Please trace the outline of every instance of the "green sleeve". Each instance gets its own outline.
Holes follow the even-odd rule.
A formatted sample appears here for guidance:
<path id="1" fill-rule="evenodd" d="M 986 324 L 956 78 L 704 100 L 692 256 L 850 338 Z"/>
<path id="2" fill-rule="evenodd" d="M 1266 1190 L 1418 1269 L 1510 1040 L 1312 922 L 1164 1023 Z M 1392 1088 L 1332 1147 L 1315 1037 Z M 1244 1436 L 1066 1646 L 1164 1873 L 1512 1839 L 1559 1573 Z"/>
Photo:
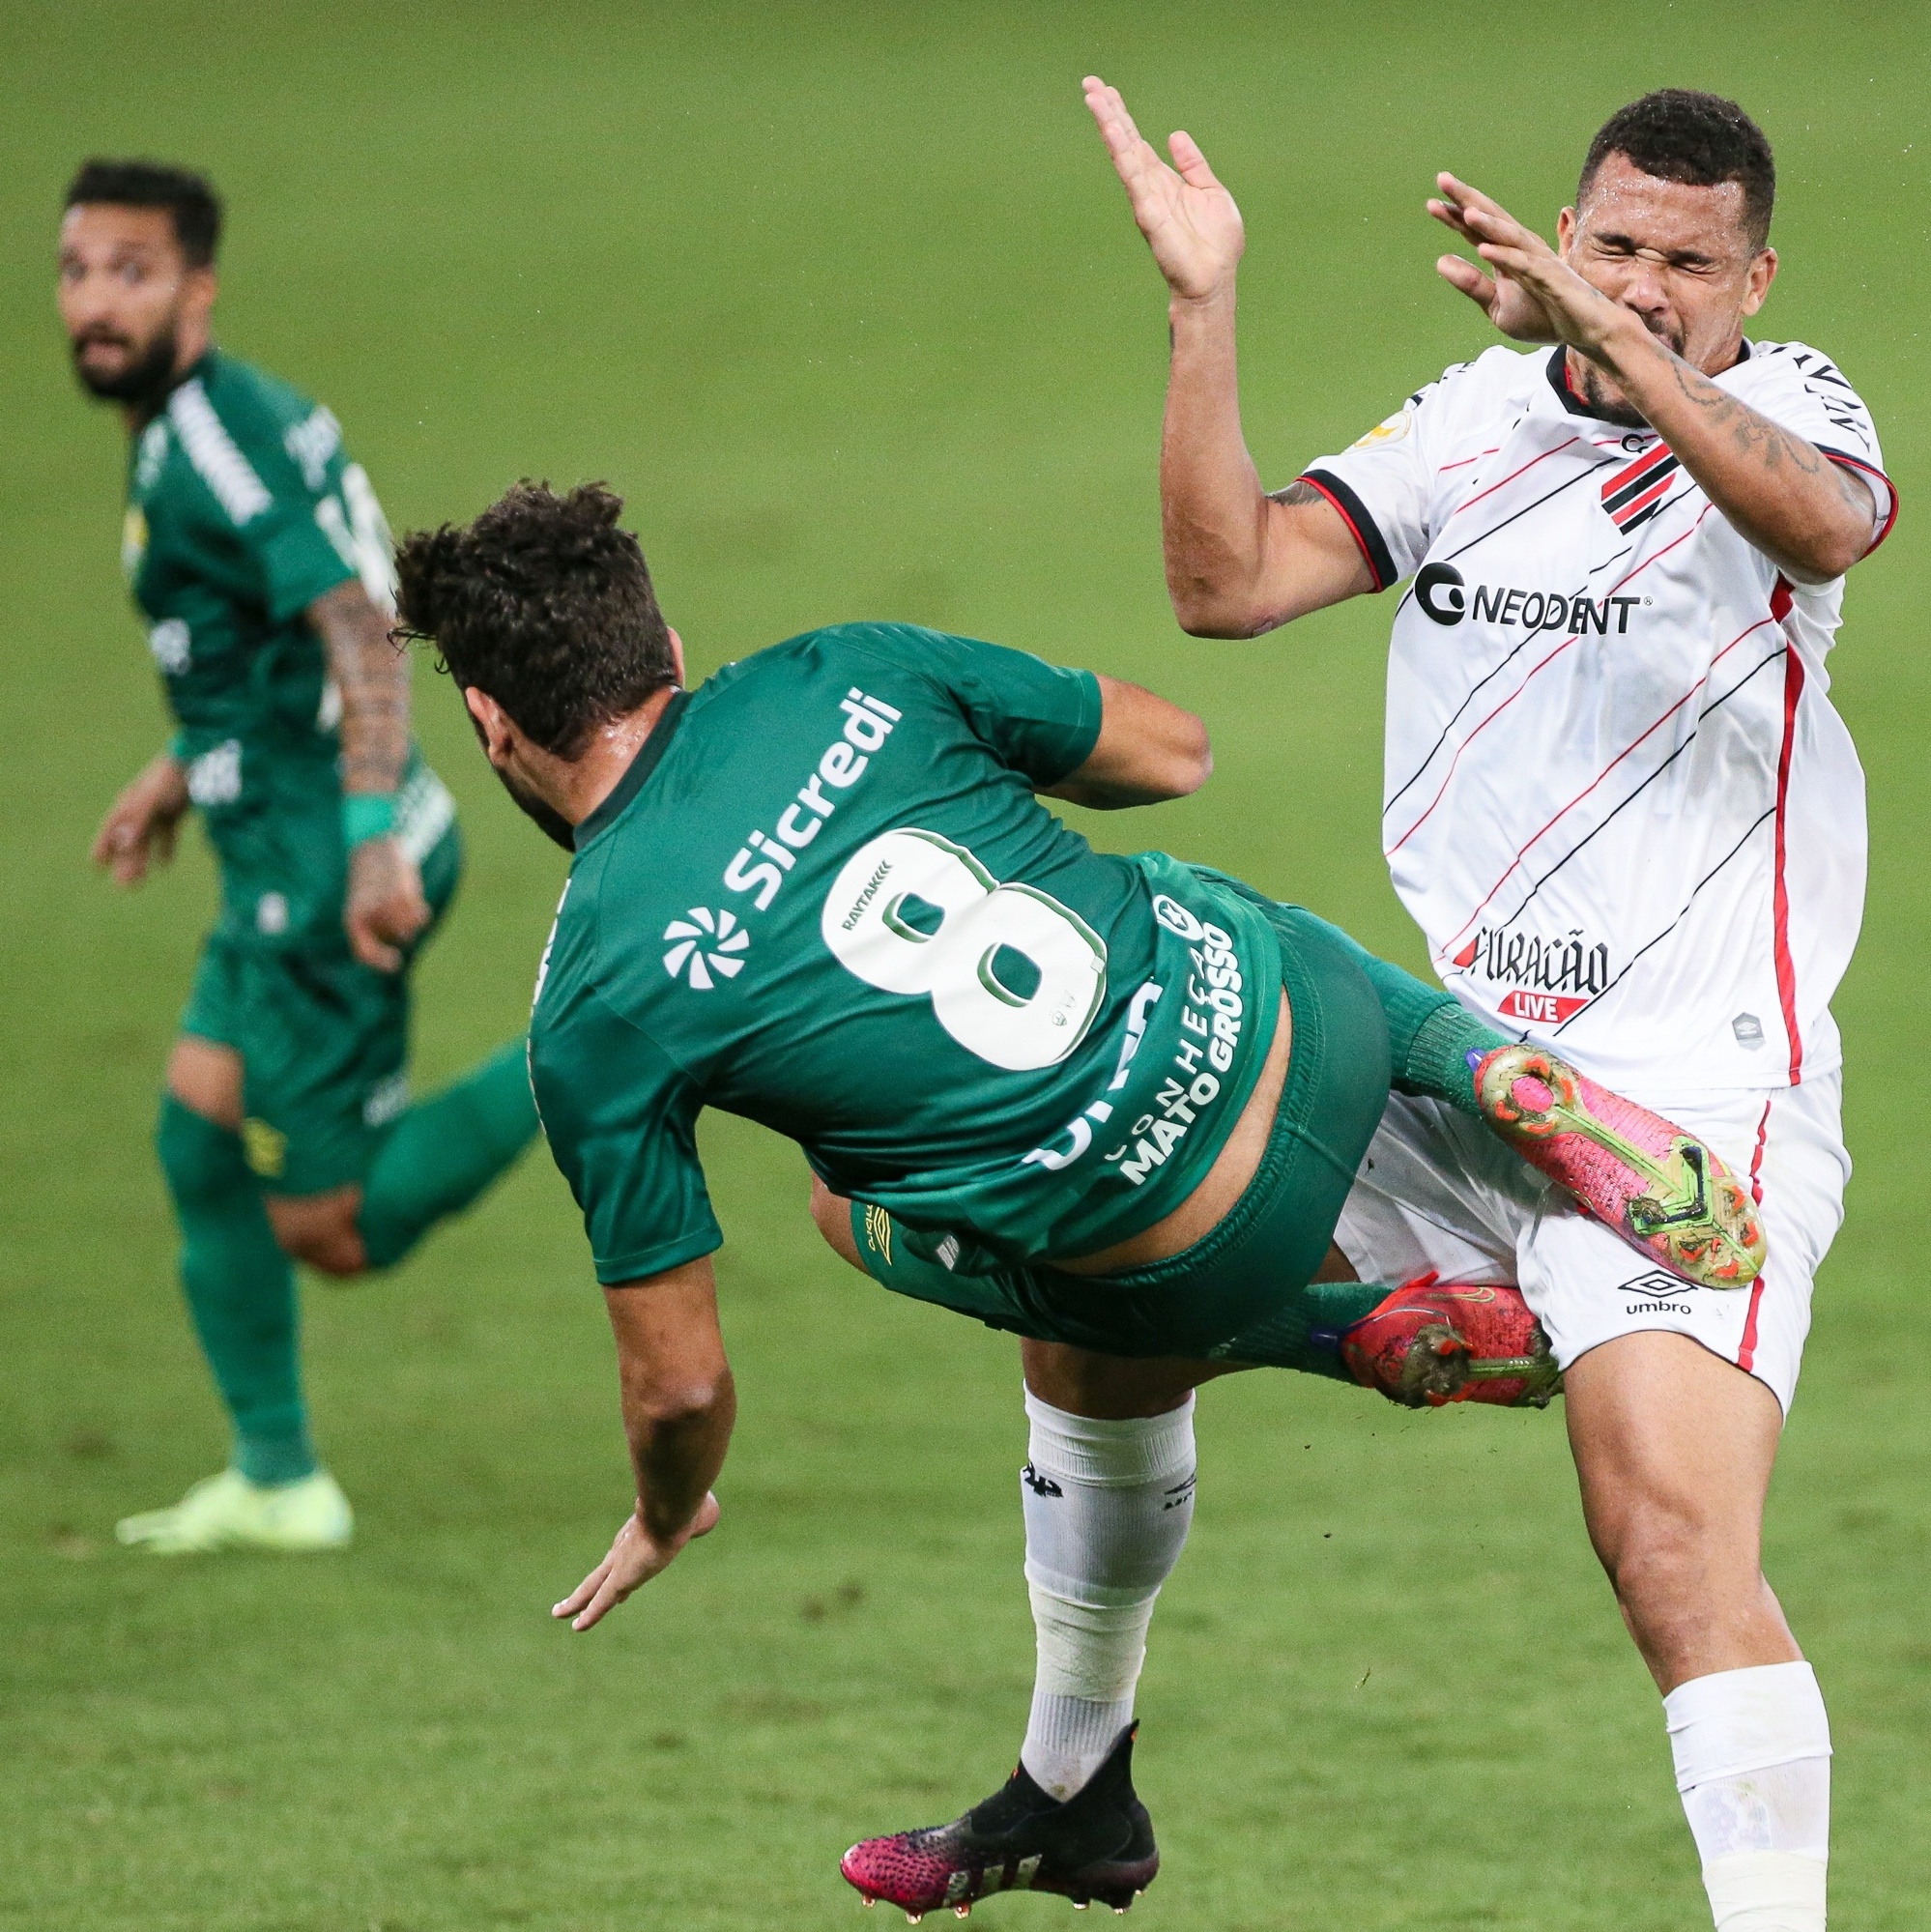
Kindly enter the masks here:
<path id="1" fill-rule="evenodd" d="M 354 534 L 341 487 L 341 459 L 303 465 L 287 447 L 292 435 L 300 447 L 303 422 L 286 428 L 267 399 L 229 382 L 214 386 L 210 400 L 220 430 L 257 486 L 236 488 L 241 473 L 209 481 L 255 566 L 261 598 L 272 623 L 283 624 L 331 590 L 359 576 Z M 221 464 L 224 452 L 211 440 L 206 450 L 212 462 Z M 196 456 L 194 443 L 184 436 L 192 461 Z"/>
<path id="2" fill-rule="evenodd" d="M 567 1040 L 539 1037 L 535 1060 L 537 1101 L 551 1149 L 581 1208 L 599 1283 L 614 1285 L 653 1275 L 715 1251 L 722 1241 L 697 1154 L 695 1128 L 702 1102 L 695 1084 L 649 1037 L 593 995 L 572 1019 Z"/>
<path id="3" fill-rule="evenodd" d="M 1083 764 L 1091 754 L 1100 733 L 1102 702 L 1098 679 L 1091 672 L 1054 666 L 1029 653 L 985 642 L 935 632 L 913 632 L 922 643 L 916 657 L 958 706 L 974 734 L 1007 765 L 1040 788 L 1054 785 Z"/>

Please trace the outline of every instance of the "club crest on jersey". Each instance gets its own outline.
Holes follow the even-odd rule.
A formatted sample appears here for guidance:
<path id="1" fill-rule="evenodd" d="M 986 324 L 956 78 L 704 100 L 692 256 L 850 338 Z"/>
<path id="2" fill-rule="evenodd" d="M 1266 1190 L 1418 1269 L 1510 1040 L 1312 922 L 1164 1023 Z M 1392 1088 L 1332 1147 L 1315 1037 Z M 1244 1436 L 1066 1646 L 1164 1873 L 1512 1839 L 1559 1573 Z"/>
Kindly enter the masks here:
<path id="1" fill-rule="evenodd" d="M 664 968 L 674 978 L 683 977 L 694 990 L 708 991 L 716 985 L 715 975 L 733 979 L 746 964 L 741 956 L 750 946 L 750 935 L 730 910 L 692 907 L 683 918 L 673 919 L 664 931 L 664 939 L 674 942 L 664 957 Z"/>
<path id="2" fill-rule="evenodd" d="M 1601 485 L 1601 501 L 1603 509 L 1622 532 L 1631 531 L 1657 514 L 1680 472 L 1680 462 L 1668 446 L 1659 442 L 1614 474 Z"/>

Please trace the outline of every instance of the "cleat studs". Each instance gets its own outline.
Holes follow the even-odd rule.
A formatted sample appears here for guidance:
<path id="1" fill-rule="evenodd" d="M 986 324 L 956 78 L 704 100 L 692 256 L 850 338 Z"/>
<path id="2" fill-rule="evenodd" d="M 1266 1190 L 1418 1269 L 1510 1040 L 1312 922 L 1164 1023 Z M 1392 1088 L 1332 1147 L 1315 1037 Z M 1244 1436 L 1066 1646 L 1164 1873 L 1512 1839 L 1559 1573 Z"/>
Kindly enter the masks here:
<path id="1" fill-rule="evenodd" d="M 964 1903 L 954 1907 L 955 1917 L 961 1919 L 967 1918 L 970 1915 L 971 1907 L 969 1903 Z"/>
<path id="2" fill-rule="evenodd" d="M 923 1912 L 915 1912 L 908 1911 L 906 1915 L 907 1922 L 911 1925 L 917 1925 L 921 1922 L 924 1916 Z"/>
<path id="3" fill-rule="evenodd" d="M 1090 1900 L 1084 1899 L 1077 1899 L 1072 1902 L 1076 1911 L 1083 1912 L 1089 1909 Z"/>
<path id="4" fill-rule="evenodd" d="M 868 1895 L 863 1897 L 862 1903 L 866 1909 L 870 1909 L 876 1906 L 878 1900 L 874 1897 Z"/>

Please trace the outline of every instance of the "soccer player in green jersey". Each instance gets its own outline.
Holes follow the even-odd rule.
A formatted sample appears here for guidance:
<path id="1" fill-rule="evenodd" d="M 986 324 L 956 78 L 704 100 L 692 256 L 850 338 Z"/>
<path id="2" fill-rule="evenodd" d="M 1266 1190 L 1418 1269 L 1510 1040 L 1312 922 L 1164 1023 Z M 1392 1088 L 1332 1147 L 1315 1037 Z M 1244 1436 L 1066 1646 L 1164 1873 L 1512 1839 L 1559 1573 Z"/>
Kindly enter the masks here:
<path id="1" fill-rule="evenodd" d="M 469 527 L 412 535 L 397 555 L 404 629 L 435 642 L 504 786 L 576 857 L 539 973 L 531 1027 L 532 1077 L 552 1150 L 580 1202 L 615 1332 L 639 1501 L 605 1559 L 556 1610 L 587 1629 L 707 1529 L 735 1406 L 708 1258 L 721 1242 L 695 1150 L 695 1118 L 707 1104 L 753 1118 L 800 1142 L 817 1178 L 813 1208 L 831 1245 L 887 1285 L 1023 1336 L 1032 1444 L 1023 1498 L 1041 1671 L 1019 1773 L 957 1824 L 854 1846 L 844 1871 L 862 1891 L 918 1912 L 1016 1885 L 1127 1904 L 1157 1865 L 1149 1824 L 1131 1788 L 1132 1700 L 1154 1600 L 1183 1543 L 1193 1504 L 1192 1389 L 1233 1366 L 1270 1363 L 1360 1379 L 1414 1399 L 1467 1391 L 1547 1399 L 1533 1319 L 1510 1288 L 1355 1283 L 1330 1238 L 1393 1081 L 1484 1117 L 1653 1254 L 1710 1283 L 1755 1273 L 1755 1230 L 1706 1200 L 1701 1146 L 1502 1037 L 1310 913 L 1162 853 L 1100 854 L 1040 803 L 1040 795 L 1114 808 L 1191 793 L 1211 768 L 1199 721 L 1144 690 L 988 644 L 892 623 L 833 625 L 732 663 L 692 692 L 617 498 L 592 485 L 562 497 L 526 483 Z M 1641 1171 L 1648 1207 L 1629 1221 L 1595 1163 Z"/>
<path id="2" fill-rule="evenodd" d="M 101 826 L 93 854 L 126 887 L 171 855 L 181 819 L 197 807 L 220 864 L 221 903 L 168 1066 L 157 1144 L 182 1232 L 181 1275 L 195 1327 L 234 1424 L 233 1462 L 176 1506 L 121 1522 L 121 1540 L 165 1554 L 238 1545 L 303 1550 L 346 1544 L 353 1530 L 349 1503 L 314 1455 L 302 1393 L 292 1256 L 337 1277 L 395 1263 L 436 1221 L 466 1206 L 519 1155 L 535 1129 L 520 1039 L 438 1096 L 412 1107 L 406 1078 L 410 966 L 455 893 L 461 859 L 452 800 L 410 737 L 407 657 L 389 642 L 392 583 L 389 538 L 376 497 L 329 411 L 212 344 L 219 203 L 200 177 L 146 162 L 87 162 L 70 187 L 59 246 L 60 307 L 82 386 L 121 408 L 131 438 L 123 561 L 179 729 L 173 742 L 120 794 Z"/>

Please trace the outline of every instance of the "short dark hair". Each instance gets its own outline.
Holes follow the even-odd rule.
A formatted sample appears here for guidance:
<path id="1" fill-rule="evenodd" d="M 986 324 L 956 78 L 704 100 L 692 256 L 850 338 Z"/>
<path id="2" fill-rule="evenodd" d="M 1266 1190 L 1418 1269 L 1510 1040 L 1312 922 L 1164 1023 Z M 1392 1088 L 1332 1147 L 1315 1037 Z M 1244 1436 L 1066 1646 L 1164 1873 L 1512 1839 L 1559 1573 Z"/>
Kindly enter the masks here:
<path id="1" fill-rule="evenodd" d="M 475 687 L 497 701 L 534 743 L 566 760 L 579 756 L 596 727 L 635 709 L 677 678 L 670 638 L 638 539 L 617 526 L 623 501 L 602 483 L 586 483 L 560 497 L 547 484 L 524 479 L 466 528 L 444 527 L 405 536 L 397 551 L 399 635 L 434 643 L 443 668 L 463 687 Z"/>
<path id="2" fill-rule="evenodd" d="M 167 210 L 185 258 L 190 267 L 206 267 L 215 260 L 222 220 L 221 202 L 209 181 L 191 170 L 145 160 L 93 159 L 84 161 L 68 187 L 65 205 L 102 204 Z"/>
<path id="3" fill-rule="evenodd" d="M 1611 154 L 1623 154 L 1635 168 L 1655 178 L 1704 187 L 1735 181 L 1743 187 L 1745 230 L 1756 249 L 1766 246 L 1774 204 L 1775 173 L 1772 143 L 1740 104 L 1715 95 L 1684 89 L 1664 89 L 1651 93 L 1618 110 L 1595 135 L 1584 161 L 1577 189 L 1578 208 L 1603 160 Z"/>

